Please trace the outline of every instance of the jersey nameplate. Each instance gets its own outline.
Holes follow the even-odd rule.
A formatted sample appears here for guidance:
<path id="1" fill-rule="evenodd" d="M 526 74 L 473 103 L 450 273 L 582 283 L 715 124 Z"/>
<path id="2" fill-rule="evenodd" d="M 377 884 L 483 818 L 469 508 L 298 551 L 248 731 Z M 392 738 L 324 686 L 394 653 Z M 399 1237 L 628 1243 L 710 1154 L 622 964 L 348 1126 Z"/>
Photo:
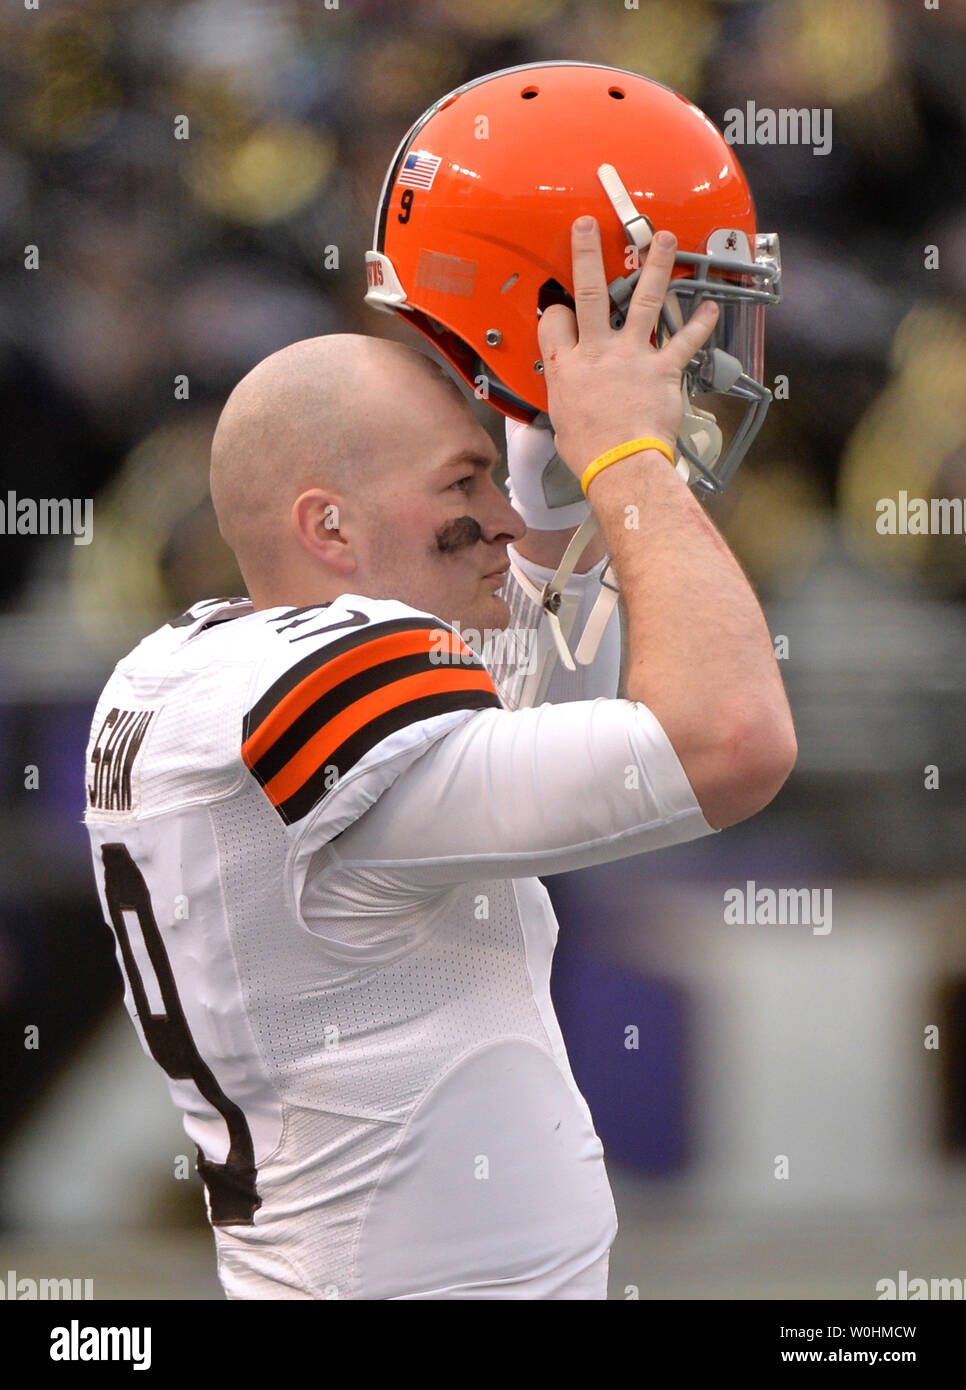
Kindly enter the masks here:
<path id="1" fill-rule="evenodd" d="M 94 742 L 88 766 L 87 788 L 89 807 L 92 811 L 128 815 L 138 810 L 140 802 L 139 768 L 141 752 L 148 732 L 158 710 L 125 710 L 114 706 L 106 716 Z"/>

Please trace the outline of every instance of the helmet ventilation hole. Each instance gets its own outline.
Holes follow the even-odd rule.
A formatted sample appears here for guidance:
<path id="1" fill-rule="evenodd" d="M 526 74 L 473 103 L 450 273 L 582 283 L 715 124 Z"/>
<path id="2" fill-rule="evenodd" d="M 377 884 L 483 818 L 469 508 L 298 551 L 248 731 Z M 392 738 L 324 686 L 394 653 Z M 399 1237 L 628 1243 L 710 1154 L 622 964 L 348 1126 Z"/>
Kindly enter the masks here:
<path id="1" fill-rule="evenodd" d="M 521 97 L 524 99 L 531 99 L 537 96 L 539 92 L 539 87 L 527 87 L 521 93 Z"/>
<path id="2" fill-rule="evenodd" d="M 608 88 L 608 95 L 614 99 L 624 99 L 625 93 L 622 89 L 615 87 Z"/>
<path id="3" fill-rule="evenodd" d="M 505 293 L 519 280 L 519 273 L 513 273 L 501 287 L 500 294 Z"/>

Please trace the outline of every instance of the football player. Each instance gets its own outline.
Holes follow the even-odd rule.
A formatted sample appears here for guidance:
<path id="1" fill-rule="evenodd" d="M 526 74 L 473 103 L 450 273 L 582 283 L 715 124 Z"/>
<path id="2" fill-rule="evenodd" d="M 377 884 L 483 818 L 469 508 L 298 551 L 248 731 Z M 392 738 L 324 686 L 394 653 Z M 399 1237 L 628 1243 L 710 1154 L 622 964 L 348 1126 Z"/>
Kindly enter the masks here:
<path id="1" fill-rule="evenodd" d="M 525 344 L 506 320 L 502 341 L 540 355 L 539 389 L 520 412 L 512 368 L 499 377 L 503 402 L 521 413 L 509 449 L 514 507 L 493 479 L 498 453 L 459 389 L 422 355 L 400 344 L 344 334 L 298 343 L 261 362 L 233 391 L 214 434 L 211 487 L 221 530 L 237 555 L 249 596 L 203 601 L 146 639 L 116 667 L 96 709 L 88 752 L 88 825 L 103 910 L 116 935 L 128 1006 L 144 1047 L 164 1069 L 197 1151 L 223 1286 L 229 1299 L 604 1299 L 616 1219 L 599 1140 L 572 1075 L 548 989 L 557 924 L 538 876 L 622 858 L 712 833 L 757 812 L 777 794 L 796 757 L 792 723 L 764 617 L 744 575 L 688 485 L 721 486 L 721 437 L 710 411 L 698 414 L 693 395 L 760 375 L 760 360 L 732 367 L 742 304 L 756 313 L 775 278 L 746 211 L 711 205 L 699 252 L 641 211 L 639 260 L 614 322 L 614 199 L 623 239 L 642 180 L 616 161 L 626 199 L 581 167 L 572 199 L 553 196 L 567 214 L 555 302 L 531 304 Z M 525 110 L 545 98 L 544 121 L 588 120 L 590 93 L 609 103 L 614 70 L 557 65 L 496 75 Z M 626 101 L 657 101 L 684 153 L 693 146 L 690 107 L 655 84 L 622 73 Z M 626 610 L 625 698 L 616 698 L 620 637 L 609 575 L 619 578 Z M 724 185 L 741 176 L 719 136 L 709 172 Z M 388 181 L 389 212 L 398 217 L 411 184 Z M 546 185 L 564 187 L 564 168 L 548 167 Z M 504 296 L 488 312 L 523 313 Z"/>

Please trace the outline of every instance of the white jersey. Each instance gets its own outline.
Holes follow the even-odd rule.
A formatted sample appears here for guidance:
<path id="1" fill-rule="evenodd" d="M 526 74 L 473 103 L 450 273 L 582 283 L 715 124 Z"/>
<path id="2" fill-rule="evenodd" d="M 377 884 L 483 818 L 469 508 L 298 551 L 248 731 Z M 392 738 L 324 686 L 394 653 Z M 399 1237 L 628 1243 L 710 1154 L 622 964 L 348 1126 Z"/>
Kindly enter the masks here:
<path id="1" fill-rule="evenodd" d="M 127 1005 L 146 1051 L 162 1065 L 197 1152 L 224 1290 L 235 1299 L 604 1298 L 607 1255 L 617 1224 L 600 1142 L 572 1075 L 548 990 L 557 923 L 537 874 L 577 868 L 688 840 L 711 832 L 667 736 L 646 706 L 615 698 L 619 641 L 616 618 L 594 669 L 554 677 L 546 693 L 567 703 L 513 708 L 538 676 L 488 667 L 440 620 L 399 603 L 346 595 L 327 605 L 255 611 L 246 599 L 207 600 L 145 639 L 118 664 L 97 705 L 87 752 L 88 827 L 104 916 L 115 932 Z M 568 585 L 569 625 L 597 589 L 596 570 Z M 516 624 L 538 626 L 539 615 L 510 578 L 505 592 Z M 518 561 L 540 583 L 551 573 Z"/>

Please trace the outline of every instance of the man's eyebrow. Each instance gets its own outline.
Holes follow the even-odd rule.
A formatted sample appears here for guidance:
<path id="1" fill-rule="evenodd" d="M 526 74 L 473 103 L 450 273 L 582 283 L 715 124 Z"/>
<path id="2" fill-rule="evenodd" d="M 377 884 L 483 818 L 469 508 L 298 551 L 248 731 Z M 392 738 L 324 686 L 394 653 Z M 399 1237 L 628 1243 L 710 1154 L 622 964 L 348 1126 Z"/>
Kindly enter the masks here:
<path id="1" fill-rule="evenodd" d="M 447 467 L 457 465 L 470 465 L 478 469 L 489 469 L 499 465 L 499 457 L 493 457 L 470 450 L 464 450 L 446 460 L 440 467 Z"/>

